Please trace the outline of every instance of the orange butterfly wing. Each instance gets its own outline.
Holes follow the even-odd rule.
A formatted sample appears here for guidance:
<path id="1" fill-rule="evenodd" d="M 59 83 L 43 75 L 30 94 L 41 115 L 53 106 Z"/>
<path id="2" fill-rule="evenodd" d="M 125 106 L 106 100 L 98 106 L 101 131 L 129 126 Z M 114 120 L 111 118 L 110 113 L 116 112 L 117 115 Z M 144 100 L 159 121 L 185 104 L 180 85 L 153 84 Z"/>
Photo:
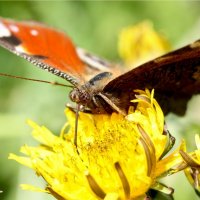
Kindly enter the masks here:
<path id="1" fill-rule="evenodd" d="M 0 45 L 17 54 L 23 57 L 34 64 L 48 71 L 68 80 L 68 77 L 61 76 L 64 74 L 70 75 L 77 78 L 81 79 L 83 74 L 86 73 L 86 66 L 84 62 L 82 62 L 77 53 L 75 46 L 66 34 L 62 32 L 38 23 L 32 22 L 18 22 L 11 20 L 0 18 Z"/>

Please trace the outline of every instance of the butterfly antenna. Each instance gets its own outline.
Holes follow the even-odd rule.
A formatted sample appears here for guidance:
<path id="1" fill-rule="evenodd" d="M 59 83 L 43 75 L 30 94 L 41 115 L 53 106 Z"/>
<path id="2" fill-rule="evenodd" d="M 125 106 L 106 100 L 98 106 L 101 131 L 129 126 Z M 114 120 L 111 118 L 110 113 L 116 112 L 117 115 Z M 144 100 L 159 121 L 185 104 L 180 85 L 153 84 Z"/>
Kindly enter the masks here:
<path id="1" fill-rule="evenodd" d="M 44 80 L 36 79 L 29 78 L 17 76 L 7 74 L 1 73 L 0 72 L 0 76 L 3 76 L 11 78 L 15 78 L 25 80 L 38 82 L 47 83 L 49 84 L 61 86 L 73 88 L 73 86 L 59 83 L 57 82 L 52 82 Z"/>
<path id="2" fill-rule="evenodd" d="M 74 140 L 74 144 L 77 150 L 77 143 L 78 129 L 78 120 L 80 108 L 81 105 L 79 104 L 76 105 L 76 109 L 75 124 L 75 131 Z"/>

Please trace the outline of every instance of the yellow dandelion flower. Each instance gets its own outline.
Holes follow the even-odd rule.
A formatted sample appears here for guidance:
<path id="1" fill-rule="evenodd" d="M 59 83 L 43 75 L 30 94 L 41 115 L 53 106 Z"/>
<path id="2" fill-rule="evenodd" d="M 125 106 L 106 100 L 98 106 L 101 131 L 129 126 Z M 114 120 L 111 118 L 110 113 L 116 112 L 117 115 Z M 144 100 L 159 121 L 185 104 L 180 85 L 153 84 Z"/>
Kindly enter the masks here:
<path id="1" fill-rule="evenodd" d="M 127 66 L 137 66 L 149 60 L 159 56 L 165 53 L 170 50 L 170 46 L 166 39 L 162 35 L 157 33 L 153 28 L 153 24 L 149 21 L 145 21 L 136 25 L 127 27 L 123 29 L 122 30 L 119 36 L 118 45 L 119 54 L 124 61 Z"/>
<path id="2" fill-rule="evenodd" d="M 39 126 L 33 122 L 29 121 L 29 125 L 33 127 L 33 137 L 42 144 L 36 147 L 31 147 L 26 145 L 21 148 L 21 152 L 26 155 L 24 157 L 11 154 L 9 158 L 17 161 L 31 168 L 46 181 L 47 187 L 43 190 L 27 185 L 23 185 L 23 189 L 46 192 L 51 194 L 57 199 L 65 199 L 69 200 L 88 199 L 92 200 L 103 199 L 107 200 L 140 199 L 144 199 L 148 190 L 151 188 L 163 191 L 170 194 L 174 191 L 170 188 L 168 188 L 158 182 L 159 178 L 168 174 L 177 165 L 183 161 L 182 156 L 178 153 L 180 149 L 184 150 L 184 144 L 168 156 L 163 158 L 165 151 L 170 149 L 169 141 L 170 137 L 164 127 L 164 117 L 161 109 L 151 93 L 147 90 L 143 91 L 138 90 L 139 93 L 134 101 L 136 106 L 130 110 L 126 117 L 116 113 L 110 114 L 93 115 L 84 113 L 80 113 L 78 124 L 78 147 L 76 148 L 73 142 L 74 136 L 74 129 L 75 114 L 67 108 L 66 113 L 68 122 L 62 130 L 59 137 L 52 134 L 47 128 Z"/>

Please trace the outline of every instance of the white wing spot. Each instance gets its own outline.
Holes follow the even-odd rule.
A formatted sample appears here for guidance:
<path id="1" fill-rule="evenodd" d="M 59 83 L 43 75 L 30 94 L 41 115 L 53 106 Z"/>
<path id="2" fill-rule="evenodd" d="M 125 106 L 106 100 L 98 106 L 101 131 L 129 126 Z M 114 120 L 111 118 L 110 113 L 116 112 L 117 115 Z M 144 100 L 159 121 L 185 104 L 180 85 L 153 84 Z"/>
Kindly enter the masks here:
<path id="1" fill-rule="evenodd" d="M 0 22 L 0 37 L 7 37 L 11 36 L 11 32 L 9 30 L 4 24 Z"/>
<path id="2" fill-rule="evenodd" d="M 30 29 L 30 34 L 34 36 L 37 36 L 39 34 L 37 30 L 32 29 L 31 31 Z"/>
<path id="3" fill-rule="evenodd" d="M 22 48 L 24 47 L 20 45 L 18 46 L 16 46 L 15 49 L 17 52 L 23 53 L 27 53 L 28 52 L 24 49 L 26 48 Z"/>
<path id="4" fill-rule="evenodd" d="M 16 33 L 19 32 L 19 27 L 18 27 L 14 25 L 9 25 L 9 27 L 11 30 L 12 31 Z"/>

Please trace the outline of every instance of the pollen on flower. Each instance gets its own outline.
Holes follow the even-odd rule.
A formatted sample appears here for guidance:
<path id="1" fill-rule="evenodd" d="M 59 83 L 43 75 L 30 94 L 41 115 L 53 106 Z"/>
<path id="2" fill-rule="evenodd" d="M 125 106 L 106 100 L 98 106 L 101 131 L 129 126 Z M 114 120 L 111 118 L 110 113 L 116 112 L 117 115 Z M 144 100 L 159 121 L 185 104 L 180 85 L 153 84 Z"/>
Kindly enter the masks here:
<path id="1" fill-rule="evenodd" d="M 134 102 L 136 107 L 130 110 L 126 117 L 116 113 L 110 114 L 92 115 L 81 112 L 79 117 L 77 150 L 73 142 L 75 126 L 75 115 L 71 110 L 67 109 L 66 114 L 68 122 L 62 130 L 60 136 L 53 135 L 47 128 L 39 126 L 32 122 L 28 122 L 33 128 L 33 137 L 42 144 L 36 147 L 31 147 L 26 145 L 21 148 L 21 152 L 27 157 L 18 156 L 11 154 L 9 159 L 13 159 L 31 168 L 46 181 L 47 185 L 45 192 L 52 194 L 57 199 L 104 199 L 108 200 L 145 198 L 147 191 L 151 188 L 164 190 L 159 184 L 157 178 L 168 172 L 175 165 L 184 161 L 178 152 L 180 148 L 165 158 L 161 159 L 166 148 L 169 137 L 164 133 L 164 116 L 161 109 L 156 101 L 153 97 L 153 92 L 147 91 L 139 91 Z M 28 189 L 31 187 L 24 187 L 23 188 Z"/>

